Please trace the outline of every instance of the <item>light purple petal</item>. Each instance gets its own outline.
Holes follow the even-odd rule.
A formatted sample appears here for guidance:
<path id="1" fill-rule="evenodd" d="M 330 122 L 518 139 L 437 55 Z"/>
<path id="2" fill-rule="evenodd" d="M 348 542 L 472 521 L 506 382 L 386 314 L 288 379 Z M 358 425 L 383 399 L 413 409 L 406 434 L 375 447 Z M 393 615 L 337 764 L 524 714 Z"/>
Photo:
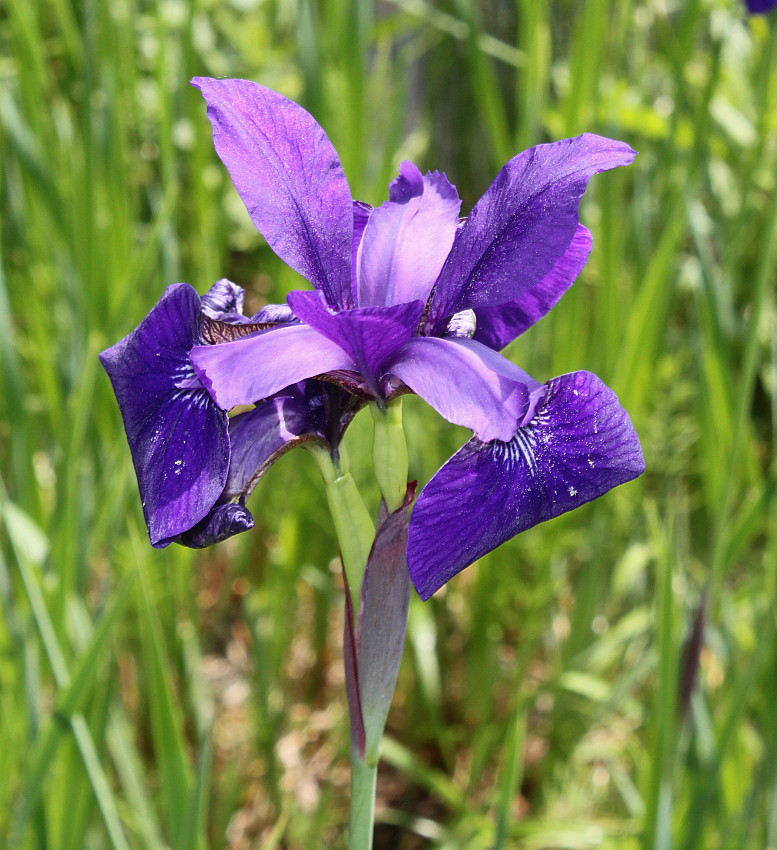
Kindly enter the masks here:
<path id="1" fill-rule="evenodd" d="M 579 225 L 575 235 L 566 251 L 545 278 L 512 302 L 494 307 L 479 308 L 476 312 L 476 330 L 473 338 L 496 350 L 501 349 L 549 312 L 575 280 L 584 266 L 592 249 L 592 238 L 590 233 L 583 225 Z"/>
<path id="2" fill-rule="evenodd" d="M 424 302 L 416 301 L 392 306 L 359 308 L 335 313 L 328 309 L 319 293 L 299 291 L 294 291 L 287 296 L 287 300 L 294 313 L 303 321 L 349 354 L 358 370 L 373 389 L 382 373 L 381 367 L 387 359 L 413 336 L 417 329 L 424 307 Z"/>
<path id="3" fill-rule="evenodd" d="M 615 167 L 629 164 L 636 154 L 628 145 L 592 134 L 584 134 L 579 137 L 537 146 L 515 157 L 506 164 L 474 208 L 457 235 L 433 293 L 429 320 L 435 327 L 453 313 L 466 308 L 476 309 L 514 301 L 545 278 L 566 251 L 576 232 L 580 199 L 593 175 Z"/>
<path id="4" fill-rule="evenodd" d="M 443 175 L 435 172 L 422 176 L 416 166 L 409 162 L 402 162 L 399 176 L 391 184 L 389 201 L 372 211 L 360 244 L 357 257 L 358 303 L 361 307 L 395 305 L 419 299 L 425 302 L 450 250 L 458 227 L 460 202 L 455 190 Z"/>
<path id="5" fill-rule="evenodd" d="M 218 405 L 225 411 L 239 405 L 254 403 L 306 378 L 340 369 L 356 369 L 352 359 L 337 345 L 324 338 L 311 328 L 304 325 L 286 325 L 260 334 L 217 345 L 199 346 L 192 350 L 190 358 L 200 379 Z"/>
<path id="6" fill-rule="evenodd" d="M 167 289 L 159 302 L 133 332 L 99 356 L 109 376 L 120 407 L 137 477 L 145 517 L 152 545 L 161 548 L 203 519 L 218 499 L 226 480 L 229 457 L 226 414 L 216 406 L 197 380 L 189 361 L 189 351 L 198 339 L 200 320 L 200 299 L 193 288 L 185 284 L 175 284 Z"/>
<path id="7" fill-rule="evenodd" d="M 614 393 L 590 372 L 576 372 L 553 379 L 546 386 L 546 393 L 528 423 L 519 429 L 510 441 L 485 443 L 473 438 L 438 471 L 420 494 L 411 518 L 408 549 L 409 571 L 420 596 L 426 599 L 461 570 L 518 533 L 601 496 L 614 487 L 642 474 L 644 461 L 637 436 L 629 418 Z"/>
<path id="8" fill-rule="evenodd" d="M 358 287 L 357 262 L 358 250 L 366 227 L 373 210 L 372 206 L 366 203 L 358 201 L 353 201 L 353 208 L 354 221 L 353 226 L 352 249 L 351 282 L 353 300 L 353 304 L 358 304 Z"/>
<path id="9" fill-rule="evenodd" d="M 253 221 L 274 251 L 289 265 L 322 291 L 332 306 L 351 306 L 351 257 L 353 222 L 352 198 L 337 153 L 323 130 L 308 112 L 278 93 L 246 80 L 219 80 L 200 77 L 191 81 L 202 93 L 206 101 L 216 149 Z"/>
<path id="10" fill-rule="evenodd" d="M 429 337 L 416 337 L 405 344 L 394 361 L 387 364 L 387 371 L 400 379 L 450 422 L 470 428 L 484 441 L 498 439 L 509 440 L 528 409 L 531 391 L 539 385 L 524 372 L 497 353 L 477 342 L 465 339 L 444 339 Z"/>

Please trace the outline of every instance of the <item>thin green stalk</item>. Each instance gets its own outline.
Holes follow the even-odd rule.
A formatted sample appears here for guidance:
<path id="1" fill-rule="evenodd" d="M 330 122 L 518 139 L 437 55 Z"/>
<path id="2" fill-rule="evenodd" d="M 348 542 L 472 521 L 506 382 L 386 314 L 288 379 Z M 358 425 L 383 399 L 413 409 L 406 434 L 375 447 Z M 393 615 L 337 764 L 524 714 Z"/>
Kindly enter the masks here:
<path id="1" fill-rule="evenodd" d="M 348 850 L 371 850 L 373 841 L 375 800 L 378 762 L 370 763 L 364 761 L 354 754 L 351 760 L 351 800 L 350 823 Z"/>

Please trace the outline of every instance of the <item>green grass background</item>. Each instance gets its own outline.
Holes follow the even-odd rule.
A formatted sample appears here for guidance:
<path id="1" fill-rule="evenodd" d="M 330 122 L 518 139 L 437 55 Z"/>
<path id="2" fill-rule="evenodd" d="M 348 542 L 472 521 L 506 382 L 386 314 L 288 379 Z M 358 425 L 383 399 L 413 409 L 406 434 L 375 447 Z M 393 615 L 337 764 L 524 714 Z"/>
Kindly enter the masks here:
<path id="1" fill-rule="evenodd" d="M 580 279 L 553 312 L 506 353 L 541 380 L 575 369 L 592 369 L 619 393 L 643 441 L 648 472 L 600 501 L 526 533 L 467 570 L 427 604 L 412 601 L 406 654 L 388 729 L 379 789 L 376 848 L 755 850 L 777 846 L 777 693 L 776 589 L 777 257 L 777 18 L 747 18 L 738 0 L 263 0 L 1 0 L 0 10 L 0 173 L 2 200 L 0 320 L 0 845 L 19 850 L 203 850 L 207 848 L 312 850 L 342 846 L 347 813 L 348 745 L 341 667 L 342 592 L 322 486 L 306 452 L 292 452 L 275 465 L 252 498 L 256 530 L 204 553 L 149 547 L 119 414 L 96 354 L 132 329 L 173 281 L 188 281 L 201 292 L 222 275 L 246 287 L 252 309 L 300 285 L 257 235 L 214 153 L 203 103 L 186 81 L 198 74 L 252 78 L 299 101 L 320 120 L 339 150 L 355 196 L 379 204 L 401 158 L 448 173 L 469 209 L 507 158 L 533 144 L 591 130 L 625 140 L 641 152 L 633 166 L 595 178 L 581 208 L 596 248 Z M 406 404 L 412 476 L 423 482 L 467 436 L 412 398 Z M 705 598 L 706 624 L 695 692 L 682 715 L 683 647 Z M 347 435 L 354 467 L 365 460 L 370 415 L 361 414 Z"/>

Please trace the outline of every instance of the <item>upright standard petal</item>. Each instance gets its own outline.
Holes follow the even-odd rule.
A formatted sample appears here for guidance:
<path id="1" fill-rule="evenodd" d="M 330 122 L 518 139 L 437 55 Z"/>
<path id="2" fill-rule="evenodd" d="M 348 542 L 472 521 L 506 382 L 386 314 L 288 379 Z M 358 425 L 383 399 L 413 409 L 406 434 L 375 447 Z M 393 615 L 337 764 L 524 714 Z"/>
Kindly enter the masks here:
<path id="1" fill-rule="evenodd" d="M 351 278 L 351 258 L 353 215 L 351 194 L 336 151 L 321 127 L 304 109 L 281 95 L 251 81 L 196 78 L 191 83 L 202 92 L 206 101 L 216 149 L 254 223 L 278 256 L 322 291 L 332 306 L 352 307 Z"/>
<path id="2" fill-rule="evenodd" d="M 547 275 L 539 282 L 512 302 L 493 307 L 480 308 L 476 312 L 476 328 L 473 338 L 498 351 L 520 335 L 550 311 L 576 279 L 585 265 L 592 248 L 592 238 L 590 232 L 582 225 L 578 225 L 575 235 L 566 251 Z"/>
<path id="3" fill-rule="evenodd" d="M 203 519 L 217 500 L 226 482 L 229 454 L 227 417 L 198 382 L 189 361 L 189 352 L 198 340 L 200 321 L 200 299 L 194 289 L 185 284 L 175 284 L 167 289 L 160 301 L 132 333 L 100 355 L 100 359 L 110 379 L 119 404 L 136 472 L 145 517 L 152 546 L 162 548 Z"/>
<path id="4" fill-rule="evenodd" d="M 323 302 L 319 293 L 296 291 L 288 295 L 287 300 L 295 315 L 323 336 L 340 346 L 350 357 L 368 385 L 376 394 L 378 381 L 382 373 L 381 367 L 389 357 L 411 338 L 416 331 L 424 309 L 424 302 L 418 301 L 384 307 L 356 308 L 335 313 L 329 310 Z"/>
<path id="5" fill-rule="evenodd" d="M 252 336 L 216 345 L 197 346 L 192 351 L 190 357 L 198 376 L 220 408 L 227 410 L 238 405 L 252 404 L 304 379 L 336 370 L 357 370 L 353 360 L 344 350 L 306 325 L 287 325 Z"/>
<path id="6" fill-rule="evenodd" d="M 439 328 L 446 318 L 462 309 L 490 307 L 514 301 L 545 278 L 567 250 L 577 230 L 579 202 L 593 174 L 631 163 L 636 154 L 628 145 L 592 134 L 584 134 L 579 137 L 537 146 L 515 157 L 506 164 L 474 208 L 457 235 L 434 290 L 429 316 L 430 325 Z"/>
<path id="7" fill-rule="evenodd" d="M 425 303 L 452 245 L 459 221 L 458 217 L 461 203 L 455 189 L 442 174 L 435 172 L 423 176 L 414 164 L 403 161 L 399 176 L 390 185 L 390 200 L 372 211 L 359 246 L 357 261 L 358 303 L 360 307 L 396 305 L 418 299 Z"/>
<path id="8" fill-rule="evenodd" d="M 510 439 L 529 407 L 531 391 L 540 385 L 515 365 L 482 344 L 466 339 L 444 339 L 429 337 L 416 337 L 408 342 L 386 366 L 386 372 L 395 375 L 449 421 L 472 429 L 481 440 Z"/>
<path id="9" fill-rule="evenodd" d="M 644 470 L 644 460 L 637 436 L 629 418 L 614 393 L 590 372 L 576 372 L 553 379 L 546 386 L 545 394 L 531 417 L 509 441 L 485 443 L 474 438 L 457 452 L 432 478 L 420 495 L 411 518 L 408 549 L 408 561 L 411 578 L 422 599 L 426 599 L 461 570 L 518 533 L 579 506 L 640 475 Z"/>

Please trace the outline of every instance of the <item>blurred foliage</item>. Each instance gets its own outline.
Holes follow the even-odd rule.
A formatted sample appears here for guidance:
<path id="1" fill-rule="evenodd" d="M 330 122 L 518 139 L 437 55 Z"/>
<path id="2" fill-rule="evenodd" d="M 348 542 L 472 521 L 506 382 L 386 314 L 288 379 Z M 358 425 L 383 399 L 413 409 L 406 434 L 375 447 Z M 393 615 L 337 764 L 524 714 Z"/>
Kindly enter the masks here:
<path id="1" fill-rule="evenodd" d="M 777 345 L 774 287 L 777 233 L 777 19 L 747 17 L 737 0 L 191 0 L 5 0 L 0 6 L 0 189 L 3 207 L 0 278 L 0 824 L 10 848 L 63 850 L 145 848 L 326 848 L 339 845 L 347 817 L 348 747 L 341 666 L 342 592 L 322 487 L 305 452 L 291 452 L 273 468 L 252 497 L 256 531 L 201 554 L 149 548 L 118 411 L 95 355 L 133 328 L 171 282 L 185 279 L 201 291 L 224 275 L 247 287 L 250 310 L 301 285 L 259 238 L 214 153 L 201 99 L 186 81 L 198 74 L 252 78 L 299 101 L 317 116 L 340 152 L 355 196 L 379 204 L 402 157 L 448 173 L 469 209 L 507 158 L 533 144 L 590 130 L 623 139 L 642 152 L 633 167 L 595 178 L 581 208 L 596 248 L 580 279 L 551 315 L 508 349 L 508 355 L 541 380 L 575 368 L 595 371 L 620 394 L 643 440 L 649 470 L 641 480 L 512 541 L 457 578 L 426 605 L 413 600 L 407 651 L 388 731 L 380 783 L 376 848 L 678 848 L 682 850 L 777 847 L 777 644 L 775 640 Z M 466 437 L 412 397 L 405 405 L 413 476 L 423 483 Z M 686 640 L 704 597 L 706 625 L 696 687 L 685 712 L 679 710 Z M 372 425 L 362 413 L 347 435 L 354 468 L 364 459 Z"/>

